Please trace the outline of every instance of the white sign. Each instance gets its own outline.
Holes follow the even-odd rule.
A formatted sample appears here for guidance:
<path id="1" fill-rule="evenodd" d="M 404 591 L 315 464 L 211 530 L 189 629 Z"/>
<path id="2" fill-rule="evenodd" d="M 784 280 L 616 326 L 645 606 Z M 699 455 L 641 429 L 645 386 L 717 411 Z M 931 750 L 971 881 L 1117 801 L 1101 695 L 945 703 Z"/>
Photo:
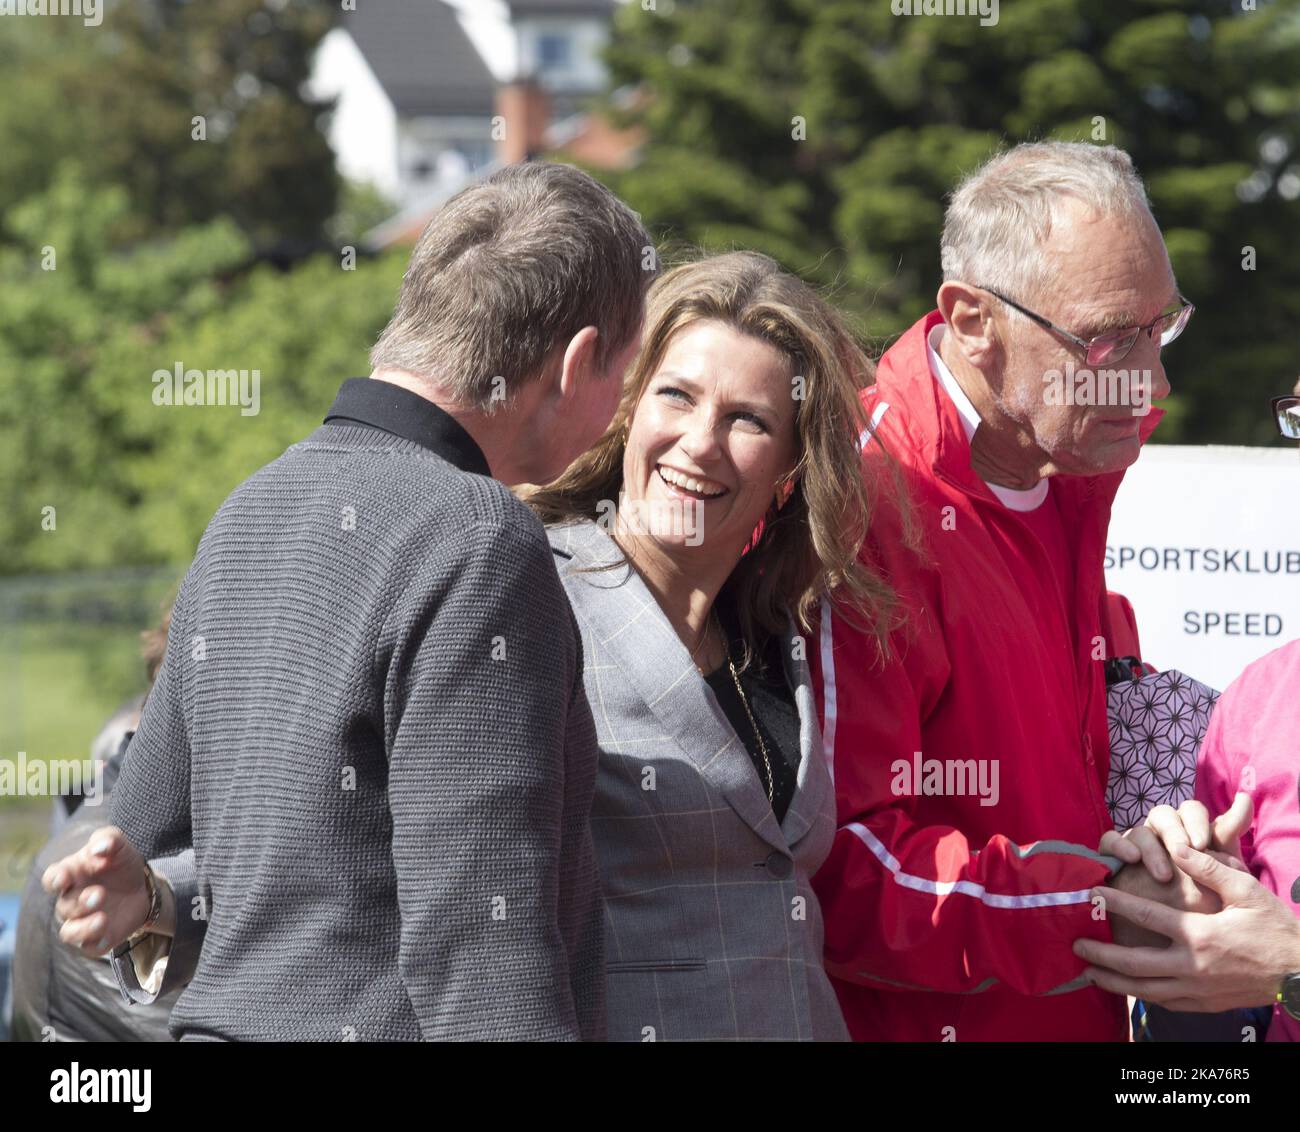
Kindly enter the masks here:
<path id="1" fill-rule="evenodd" d="M 1147 445 L 1137 463 L 1129 469 L 1116 498 L 1107 541 L 1106 587 L 1127 597 L 1135 609 L 1144 660 L 1160 669 L 1175 668 L 1222 691 L 1251 662 L 1300 635 L 1300 451 L 1283 449 Z"/>

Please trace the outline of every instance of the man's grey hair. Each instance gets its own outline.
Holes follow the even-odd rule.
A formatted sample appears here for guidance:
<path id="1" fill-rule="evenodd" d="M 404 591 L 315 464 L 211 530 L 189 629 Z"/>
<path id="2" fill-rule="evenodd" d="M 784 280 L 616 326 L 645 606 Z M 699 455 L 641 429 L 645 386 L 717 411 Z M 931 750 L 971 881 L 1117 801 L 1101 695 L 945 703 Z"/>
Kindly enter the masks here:
<path id="1" fill-rule="evenodd" d="M 437 384 L 462 405 L 491 411 L 541 372 L 557 351 L 586 325 L 598 328 L 596 362 L 603 370 L 613 355 L 628 345 L 641 321 L 645 293 L 656 272 L 657 259 L 651 239 L 634 211 L 588 174 L 563 164 L 512 164 L 454 196 L 431 220 L 412 251 L 394 314 L 370 353 L 372 367 L 405 370 Z"/>
<path id="2" fill-rule="evenodd" d="M 1074 198 L 1089 206 L 1097 216 L 1150 214 L 1145 188 L 1127 153 L 1115 147 L 1073 142 L 1050 141 L 1019 145 L 994 157 L 964 179 L 951 195 L 940 244 L 943 278 L 995 289 L 1028 304 L 1048 281 L 1044 247 L 1065 198 Z"/>

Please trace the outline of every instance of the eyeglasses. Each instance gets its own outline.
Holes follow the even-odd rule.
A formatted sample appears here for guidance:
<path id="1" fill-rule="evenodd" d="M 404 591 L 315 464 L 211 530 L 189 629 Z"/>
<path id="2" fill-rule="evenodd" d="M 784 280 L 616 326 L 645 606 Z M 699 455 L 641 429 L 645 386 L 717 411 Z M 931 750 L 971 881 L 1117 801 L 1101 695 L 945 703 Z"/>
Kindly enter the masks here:
<path id="1" fill-rule="evenodd" d="M 1289 395 L 1272 398 L 1271 404 L 1278 429 L 1283 437 L 1295 440 L 1300 438 L 1300 396 Z"/>
<path id="2" fill-rule="evenodd" d="M 1001 301 L 1047 329 L 1069 340 L 1086 351 L 1086 364 L 1095 367 L 1119 362 L 1126 357 L 1144 330 L 1153 340 L 1158 334 L 1160 347 L 1168 346 L 1182 333 L 1196 308 L 1179 293 L 1180 309 L 1163 314 L 1147 325 L 1127 328 L 1088 339 L 1080 338 L 991 288 L 980 287 Z"/>

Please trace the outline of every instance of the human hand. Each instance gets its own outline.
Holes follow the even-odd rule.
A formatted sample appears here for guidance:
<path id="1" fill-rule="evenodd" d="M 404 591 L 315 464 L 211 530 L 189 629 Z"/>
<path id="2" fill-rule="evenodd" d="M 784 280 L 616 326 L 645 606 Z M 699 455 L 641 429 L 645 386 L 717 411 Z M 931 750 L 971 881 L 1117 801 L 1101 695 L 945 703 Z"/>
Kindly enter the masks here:
<path id="1" fill-rule="evenodd" d="M 145 862 L 118 827 L 108 826 L 95 830 L 82 848 L 50 865 L 41 877 L 45 891 L 58 894 L 54 912 L 61 923 L 59 939 L 89 956 L 103 955 L 124 941 L 144 924 L 150 910 L 150 900 L 145 877 Z"/>
<path id="2" fill-rule="evenodd" d="M 1206 914 L 1217 912 L 1222 905 L 1217 894 L 1198 887 L 1194 880 L 1180 869 L 1167 881 L 1158 880 L 1143 864 L 1125 865 L 1110 882 L 1116 893 L 1179 910 Z M 1114 943 L 1124 947 L 1164 948 L 1170 946 L 1170 939 L 1147 929 L 1142 923 L 1125 917 L 1122 905 L 1117 905 L 1107 898 L 1105 890 L 1100 890 L 1103 896 L 1106 914 L 1111 923 Z"/>
<path id="3" fill-rule="evenodd" d="M 1108 831 L 1100 840 L 1098 852 L 1113 856 L 1130 865 L 1142 864 L 1157 881 L 1172 881 L 1175 872 L 1170 854 L 1179 848 L 1188 847 L 1202 851 L 1213 850 L 1239 861 L 1242 855 L 1239 838 L 1253 823 L 1253 801 L 1247 793 L 1238 793 L 1229 809 L 1211 821 L 1206 807 L 1198 801 L 1188 800 L 1176 809 L 1167 805 L 1154 807 L 1143 824 L 1123 833 Z"/>
<path id="4" fill-rule="evenodd" d="M 1178 867 L 1202 887 L 1216 894 L 1223 908 L 1212 914 L 1177 909 L 1117 888 L 1099 888 L 1108 912 L 1173 941 L 1164 948 L 1108 944 L 1086 938 L 1075 941 L 1074 953 L 1092 965 L 1084 972 L 1089 982 L 1105 990 L 1159 1004 L 1176 1011 L 1218 1012 L 1274 1002 L 1284 975 L 1300 971 L 1300 923 L 1290 908 L 1249 873 L 1238 870 L 1210 855 L 1183 848 L 1173 854 Z"/>

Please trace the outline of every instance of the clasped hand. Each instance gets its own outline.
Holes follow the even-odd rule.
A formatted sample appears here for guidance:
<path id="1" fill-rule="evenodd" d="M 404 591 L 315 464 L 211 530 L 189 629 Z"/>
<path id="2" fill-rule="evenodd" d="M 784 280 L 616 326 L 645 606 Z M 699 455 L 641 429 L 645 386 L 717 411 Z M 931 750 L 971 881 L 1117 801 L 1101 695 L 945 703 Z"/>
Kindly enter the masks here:
<path id="1" fill-rule="evenodd" d="M 1116 994 L 1129 995 L 1179 1011 L 1216 1012 L 1274 1002 L 1283 975 L 1300 970 L 1300 922 L 1286 905 L 1249 873 L 1241 859 L 1240 837 L 1253 822 L 1253 803 L 1245 793 L 1238 794 L 1231 807 L 1212 821 L 1204 805 L 1192 800 L 1177 808 L 1158 806 L 1143 825 L 1123 833 L 1109 832 L 1103 837 L 1098 850 L 1126 862 L 1111 884 L 1095 890 L 1112 922 L 1113 943 L 1081 938 L 1074 943 L 1074 953 L 1090 964 L 1084 975 L 1094 985 Z"/>

